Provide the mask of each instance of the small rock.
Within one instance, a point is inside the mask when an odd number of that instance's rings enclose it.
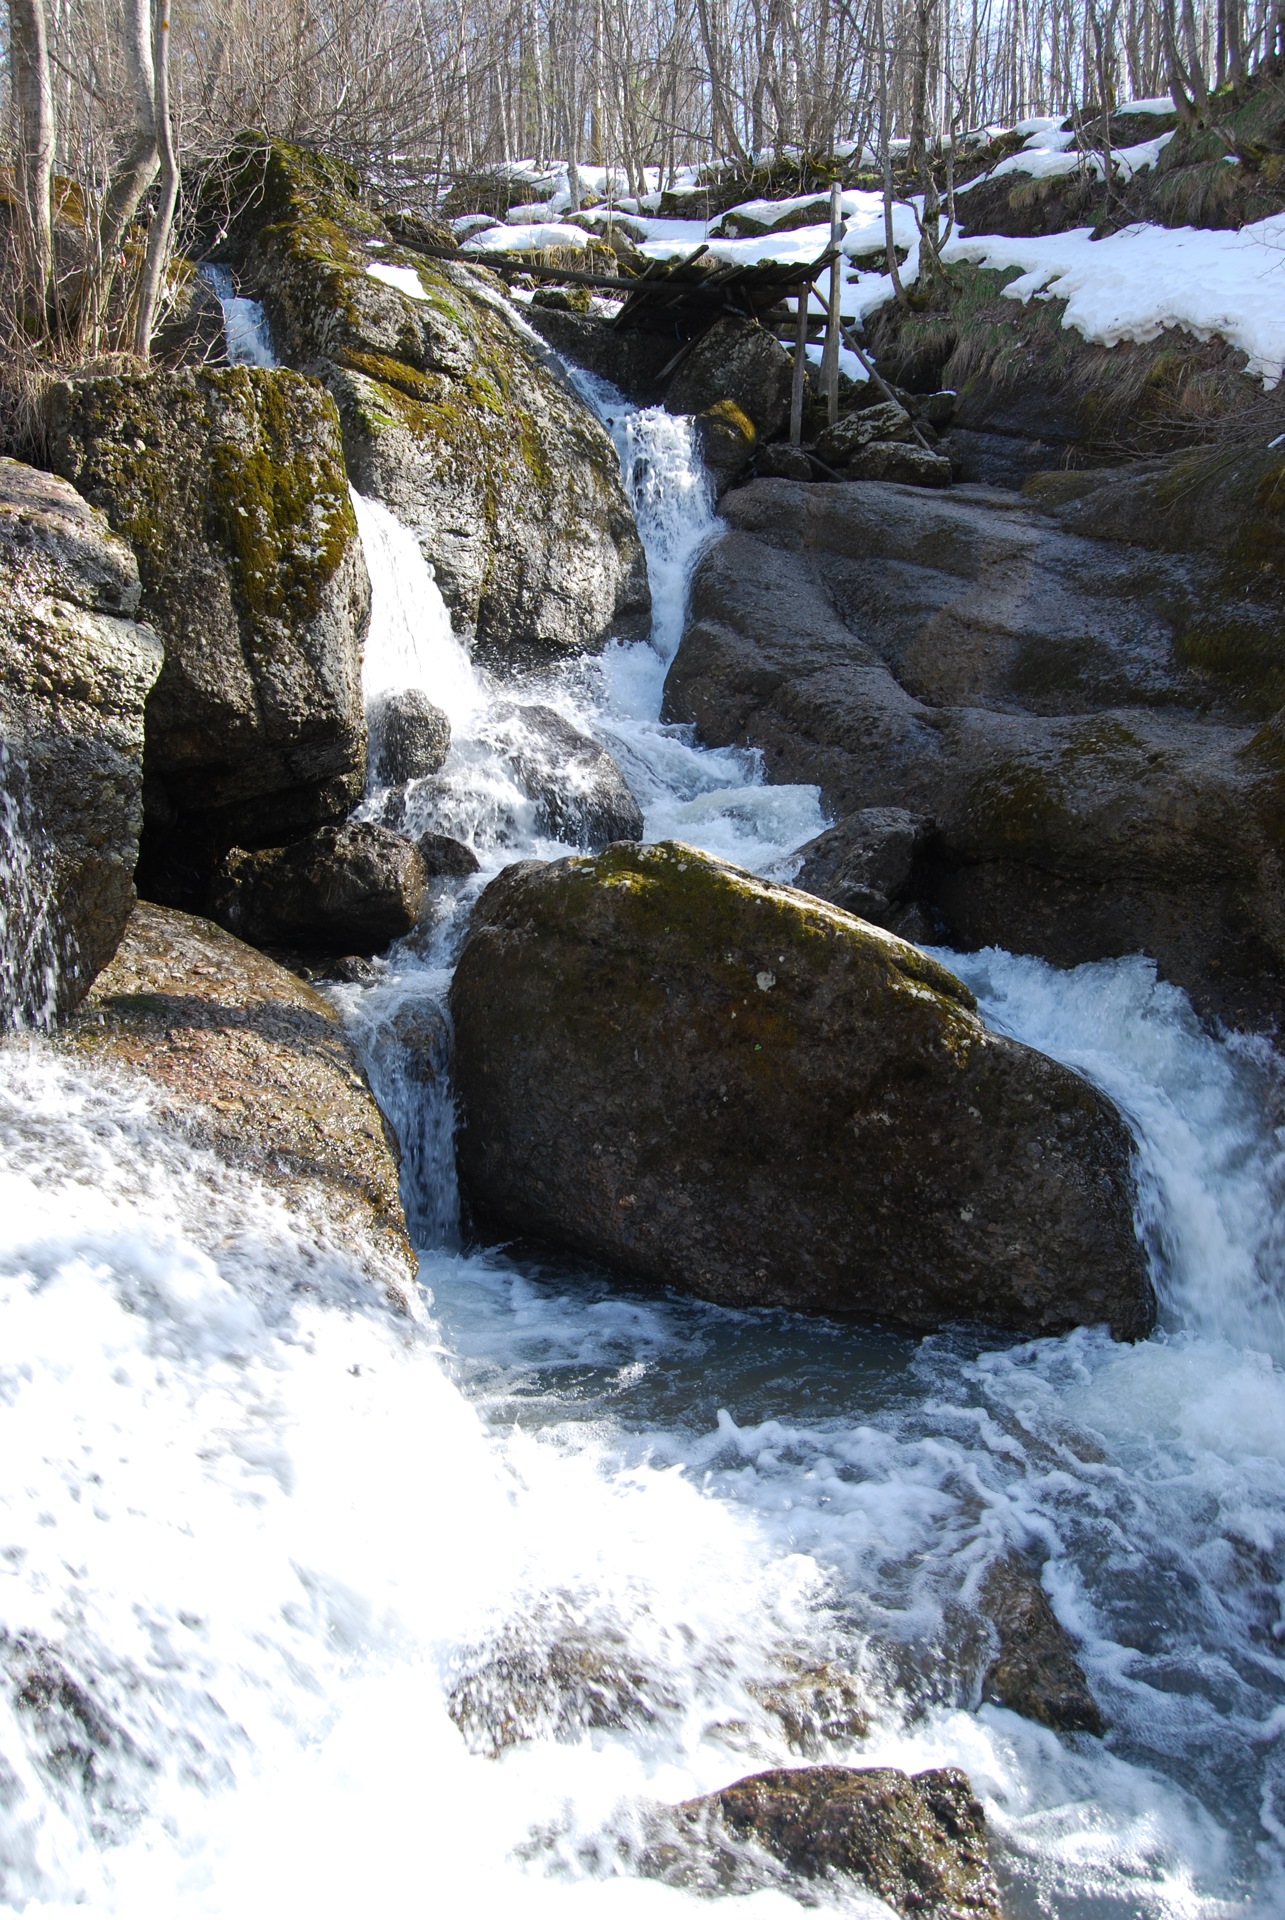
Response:
[[[785,479],[799,481],[810,481],[813,476],[812,462],[803,449],[777,443],[760,449],[756,461],[756,470],[759,477]]]
[[[753,458],[758,437],[752,422],[733,399],[723,399],[696,417],[696,429],[702,456],[714,480],[716,492],[719,496],[746,473]]]
[[[915,406],[916,418],[938,430],[948,428],[954,419],[958,398],[954,390],[942,390],[919,399]]]
[[[858,452],[847,462],[846,473],[850,480],[874,480],[926,487],[948,487],[953,479],[950,460],[917,445],[882,442],[870,445]]]
[[[284,848],[253,852],[233,849],[215,882],[212,912],[222,925],[253,944],[372,955],[416,927],[428,880],[416,845],[386,828],[366,823],[347,823],[339,827],[326,827]]]
[[[911,1776],[892,1768],[853,1769],[818,1766],[757,1774],[673,1809],[671,1833],[678,1844],[665,1849],[661,1877],[735,1891],[754,1879],[743,1846],[754,1843],[793,1873],[814,1879],[836,1872],[852,1877],[909,1920],[1001,1920],[1000,1899],[988,1852],[984,1813],[964,1772],[954,1768],[933,1769]],[[703,1854],[709,1865],[704,1876],[684,1870],[683,1841],[689,1858]]]
[[[756,1694],[762,1704],[777,1720],[792,1749],[808,1757],[819,1755],[830,1742],[860,1740],[870,1733],[871,1721],[865,1692],[855,1676],[828,1662],[817,1666],[789,1668]]]
[[[878,926],[890,926],[910,899],[915,861],[931,824],[923,817],[892,807],[864,809],[849,816],[802,848],[802,863],[795,885]]]
[[[415,688],[388,693],[377,703],[370,717],[370,749],[380,780],[389,785],[403,785],[413,780],[429,777],[441,770],[452,743],[449,717]]]
[[[465,878],[480,870],[480,862],[472,849],[463,842],[446,834],[430,832],[417,837],[416,842],[428,878]]]
[[[1066,1630],[1057,1619],[1033,1569],[1016,1553],[1005,1556],[990,1569],[982,1593],[982,1609],[992,1622],[999,1640],[999,1651],[984,1675],[982,1697],[1059,1731],[1104,1734],[1106,1724]]]
[[[874,442],[911,440],[913,436],[911,417],[905,409],[893,402],[884,402],[843,416],[817,438],[817,454],[827,465],[838,467]]]

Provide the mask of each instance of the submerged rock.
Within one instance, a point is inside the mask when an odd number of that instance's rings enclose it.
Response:
[[[399,248],[377,215],[357,198],[358,182],[325,157],[277,144],[254,158],[246,178],[256,189],[242,277],[264,303],[278,349],[288,361],[324,379],[339,406],[349,475],[360,490],[382,501],[417,535],[458,629],[471,633],[479,657],[496,666],[543,662],[599,647],[613,634],[645,632],[649,605],[645,560],[610,436],[567,379],[559,362],[520,322],[497,279],[461,261],[433,261]]]
[[[438,773],[445,762],[451,746],[450,718],[416,689],[405,689],[385,695],[377,704],[371,717],[371,756],[379,779],[389,785],[400,785]]]
[[[67,482],[10,460],[0,460],[0,800],[8,796],[0,831],[25,833],[35,867],[25,899],[13,871],[4,871],[5,907],[12,947],[39,965],[38,948],[47,943],[46,962],[58,972],[52,989],[61,1012],[75,1006],[116,949],[135,899],[134,877],[142,819],[144,706],[162,663],[161,645],[151,628],[137,619],[141,584],[132,552]],[[50,983],[32,981],[28,984],[42,1000]]]
[[[614,841],[642,839],[643,813],[613,757],[601,745],[579,730],[554,709],[539,704],[502,706],[496,709],[497,739],[525,793],[536,803],[536,831],[594,852]]]
[[[987,1576],[982,1593],[982,1609],[993,1625],[1000,1645],[983,1678],[982,1697],[1059,1731],[1103,1734],[1106,1724],[1066,1631],[1056,1617],[1034,1571],[1020,1555],[1010,1554],[994,1564]]]
[[[240,937],[256,945],[363,955],[375,954],[416,927],[424,902],[427,878],[416,844],[380,825],[351,821],[339,827],[326,827],[283,848],[254,852],[233,850],[216,880],[211,905],[217,919]]]
[[[962,983],[916,949],[819,901],[672,842],[508,869],[481,895],[453,984],[461,1186],[479,1221],[496,1232],[533,1234],[634,1277],[729,1303],[872,1316],[923,1329],[966,1318],[1033,1335],[1106,1320],[1119,1337],[1146,1333],[1154,1313],[1144,1260],[1133,1228],[1129,1138],[1112,1105],[1074,1072],[983,1026]]]
[[[240,368],[71,381],[55,389],[50,400],[51,463],[101,509],[138,556],[143,610],[164,641],[164,666],[146,706],[148,881],[170,896],[202,891],[198,859],[235,843],[278,843],[345,813],[362,791],[367,743],[359,674],[371,592],[349,493],[333,403],[315,384],[284,371]]]
[[[710,1891],[747,1891],[758,1881],[751,1849],[765,1854],[795,1875],[820,1879],[835,1873],[853,1878],[908,1920],[1001,1920],[1000,1896],[989,1858],[984,1813],[964,1772],[954,1768],[933,1769],[911,1776],[892,1768],[855,1769],[817,1766],[755,1774],[716,1793],[680,1804],[660,1826],[662,1837],[651,1853],[651,1870],[663,1878]]]
[[[303,981],[208,921],[146,903],[136,906],[117,954],[60,1043],[76,1054],[141,1075],[157,1086],[176,1125],[230,1162],[260,1177],[345,1256],[355,1245],[398,1301],[413,1282],[415,1270],[399,1197],[395,1146],[332,1006]]]

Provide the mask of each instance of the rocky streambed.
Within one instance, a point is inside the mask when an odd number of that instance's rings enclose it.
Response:
[[[294,370],[264,365],[71,383],[51,398],[49,472],[0,470],[7,1006],[26,1027],[3,1046],[5,1429],[3,1898],[135,1913],[406,1905],[410,1887],[478,1909],[666,1911],[697,1898],[933,1915],[1268,1913],[1276,1894],[1280,1432],[1279,1061],[1267,1040],[1205,1027],[1190,1003],[1251,1028],[1277,1009],[1279,861],[1270,662],[1274,588],[1147,521],[1145,474],[1026,493],[764,476],[714,499],[702,448],[729,484],[780,427],[780,361],[734,326],[687,362],[673,408],[643,407],[553,359],[484,273],[414,251],[328,162],[276,150],[235,257]]]

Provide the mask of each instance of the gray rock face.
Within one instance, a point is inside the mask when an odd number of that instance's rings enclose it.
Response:
[[[236,368],[71,382],[55,390],[51,405],[52,464],[98,507],[138,556],[143,612],[163,638],[166,659],[147,708],[148,825],[163,878],[167,860],[184,861],[193,847],[280,842],[346,812],[363,788],[366,738],[360,686],[361,648],[369,613],[369,581],[348,492],[334,406],[316,385],[284,371]]]
[[[275,147],[269,161],[258,228],[242,276],[263,301],[279,351],[290,363],[320,375],[338,403],[349,475],[359,490],[383,501],[415,534],[433,567],[457,628],[471,634],[478,656],[499,667],[548,661],[599,647],[610,635],[645,632],[649,605],[645,560],[610,436],[574,390],[559,363],[514,317],[499,283],[482,270],[452,261],[430,262],[398,248],[377,217],[347,193],[337,170],[319,157]],[[372,263],[399,267],[402,286],[371,277]]]
[[[641,809],[611,754],[552,708],[535,704],[506,706],[496,710],[498,740],[522,788],[536,804],[536,830],[589,851],[597,851],[613,841],[642,839],[644,823]]]
[[[884,402],[842,416],[817,438],[817,454],[830,466],[840,466],[858,452],[876,441],[909,441],[914,438],[910,414],[896,402]]]
[[[743,478],[755,454],[758,438],[753,424],[733,401],[724,400],[696,417],[696,430],[701,456],[712,478],[717,498]]]
[[[922,446],[892,441],[879,441],[862,448],[851,456],[845,465],[848,479],[880,481],[904,485],[940,488],[950,486],[952,478],[952,467],[949,459]]]
[[[427,876],[415,843],[381,826],[353,822],[323,829],[286,847],[258,852],[232,851],[213,887],[213,913],[223,926],[254,945],[310,949],[346,954],[375,954],[415,928],[423,905]]]
[[[770,332],[749,321],[727,316],[718,321],[687,355],[670,382],[664,402],[669,412],[701,414],[722,401],[732,401],[753,425],[760,438],[770,439],[780,432],[788,419],[792,380],[792,364],[789,352]]]
[[[999,943],[1067,965],[1141,949],[1155,955],[1164,973],[1234,1021],[1253,1022],[1280,1012],[1285,940],[1281,754],[1253,693],[1199,669],[1201,634],[1216,630],[1223,648],[1253,661],[1275,642],[1272,608],[1226,593],[1214,563],[1073,536],[1014,498],[961,489],[940,496],[870,485],[809,485],[765,480],[729,495],[724,512],[730,531],[697,572],[688,627],[666,683],[665,717],[694,724],[707,743],[759,745],[771,779],[817,781],[836,816],[890,806],[934,819],[933,869],[921,901],[943,916],[947,938],[962,947]]]
[[[661,1877],[713,1891],[748,1891],[758,1879],[743,1849],[750,1842],[795,1875],[820,1879],[835,1874],[851,1877],[909,1920],[1001,1920],[1000,1896],[989,1858],[984,1814],[965,1773],[955,1768],[932,1769],[911,1777],[895,1769],[815,1766],[755,1774],[717,1792],[679,1805],[660,1826],[665,1838],[653,1849],[652,1870]]]
[[[0,462],[0,801],[7,797],[8,831],[26,833],[35,867],[27,890],[14,870],[3,875],[16,978],[6,984],[28,1015],[41,1010],[51,983],[29,975],[47,965],[58,970],[52,996],[61,1012],[75,1006],[116,950],[135,900],[134,877],[141,828],[145,702],[162,664],[161,642],[137,616],[140,596],[138,569],[131,551],[67,482],[9,460]]]
[[[453,984],[461,1187],[481,1220],[500,1231],[532,1234],[633,1276],[727,1303],[871,1316],[921,1328],[968,1318],[1036,1335],[1103,1320],[1128,1338],[1148,1330],[1154,1307],[1133,1225],[1129,1138],[1111,1105],[1075,1073],[983,1027],[962,984],[916,949],[827,905],[671,842],[507,869],[481,896]]]
[[[449,717],[415,688],[387,694],[376,706],[371,722],[371,759],[379,779],[389,785],[404,785],[412,780],[429,777],[441,770],[450,750],[451,732]]]

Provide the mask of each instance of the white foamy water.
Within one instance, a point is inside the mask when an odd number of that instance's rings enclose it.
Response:
[[[460,1251],[440,1011],[466,900],[509,858],[567,850],[533,832],[531,802],[514,777],[504,701],[538,699],[612,747],[644,808],[648,824],[770,869],[821,824],[813,790],[764,788],[754,755],[703,752],[655,717],[691,562],[716,529],[684,423],[617,407],[615,424],[658,583],[655,645],[610,649],[601,665],[516,694],[474,674],[414,543],[379,508],[358,504],[376,594],[368,693],[414,684],[450,712],[456,737],[441,785],[412,798],[420,824],[470,839],[483,873],[440,888],[436,928],[396,952],[376,986],[339,993],[404,1143],[407,1208],[423,1252],[423,1317],[396,1316],[354,1254],[179,1136],[154,1096],[18,1038],[0,1048],[0,1901],[17,1910],[150,1920],[310,1913],[641,1916],[710,1912],[708,1900],[639,1876],[643,1811],[796,1757],[763,1694],[794,1666],[830,1661],[855,1676],[869,1704],[870,1732],[833,1737],[823,1757],[860,1764],[962,1764],[986,1802],[1010,1920],[1265,1920],[1282,1909],[1285,1406],[1281,1377],[1280,1064],[1261,1043],[1214,1041],[1140,960],[1059,972],[1001,953],[954,957],[993,1022],[1083,1068],[1119,1099],[1138,1135],[1144,1223],[1163,1303],[1162,1331],[1130,1349],[1093,1332],[992,1350],[981,1337],[909,1337],[641,1294],[597,1275]],[[1032,1555],[1113,1726],[1108,1740],[1059,1736],[978,1700],[983,1653],[969,1612],[989,1563],[1013,1547]],[[751,1920],[804,1910],[779,1882],[731,1903]],[[846,1913],[887,1913],[856,1891],[823,1884],[805,1897]]]
[[[261,302],[237,294],[232,274],[226,267],[206,263],[199,274],[219,299],[223,314],[227,360],[232,364],[270,368],[278,364],[272,348],[267,320]]]

